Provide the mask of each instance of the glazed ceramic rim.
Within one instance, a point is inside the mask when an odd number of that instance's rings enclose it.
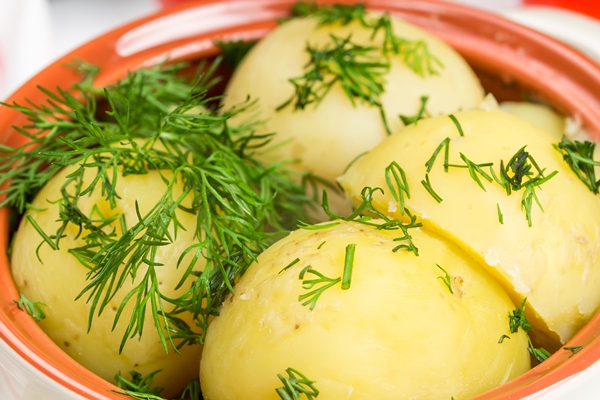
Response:
[[[382,0],[364,1],[371,10],[386,10],[419,25],[439,36],[461,53],[474,68],[517,82],[529,90],[543,94],[548,102],[567,115],[576,114],[592,135],[600,139],[600,67],[581,53],[549,37],[494,14],[454,3],[434,0],[406,1]],[[229,1],[215,0],[199,0],[173,7],[115,29],[82,46],[54,62],[15,92],[6,102],[21,102],[27,98],[37,103],[42,97],[36,86],[52,88],[58,80],[64,88],[77,80],[77,75],[63,65],[78,59],[104,66],[96,84],[103,85],[124,77],[128,71],[165,59],[195,59],[199,57],[215,55],[218,51],[212,43],[214,39],[259,38],[276,26],[276,19],[285,16],[294,0]],[[50,340],[27,314],[19,310],[12,299],[19,297],[10,274],[6,250],[9,240],[6,226],[1,226],[0,234],[0,338],[28,364],[62,387],[87,398],[108,399],[131,399],[114,392],[117,388],[79,365]],[[545,389],[587,368],[600,358],[600,314],[597,314],[568,344],[585,346],[576,354],[561,349],[549,359],[520,377],[477,397],[481,399],[518,399]],[[8,132],[11,125],[24,125],[25,119],[6,107],[0,107],[0,132]],[[2,139],[14,145],[21,142],[21,138],[8,134]],[[8,211],[4,209],[0,211],[0,220],[7,221]],[[191,26],[210,26],[208,30]],[[341,2],[328,0],[321,3]]]

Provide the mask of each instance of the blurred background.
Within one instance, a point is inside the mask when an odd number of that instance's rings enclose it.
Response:
[[[0,0],[0,101],[5,99],[15,90],[45,66],[65,54],[95,37],[120,25],[169,7],[191,0]],[[497,13],[556,37],[578,48],[600,62],[600,0],[445,0],[462,3]]]

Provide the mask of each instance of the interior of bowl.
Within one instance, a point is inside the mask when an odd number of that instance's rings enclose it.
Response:
[[[439,36],[461,53],[476,71],[487,91],[491,92],[500,100],[534,97],[551,105],[564,114],[581,119],[583,125],[595,138],[600,138],[600,68],[580,53],[552,39],[492,14],[452,3],[433,0],[408,1],[370,0],[365,2],[371,10],[385,10],[414,23]],[[234,1],[206,0],[186,3],[116,29],[81,47],[55,62],[14,93],[8,102],[30,100],[37,104],[45,97],[36,86],[67,88],[79,78],[65,65],[79,59],[102,67],[97,81],[98,86],[110,83],[126,75],[127,71],[165,60],[193,60],[218,54],[214,40],[251,39],[260,38],[276,26],[278,18],[286,16],[293,0]],[[59,384],[87,398],[130,398],[114,392],[115,387],[80,366],[54,345],[27,314],[19,310],[13,300],[19,296],[11,278],[9,262],[6,252],[9,243],[8,210],[2,209],[0,216],[0,337],[28,363]],[[520,398],[543,389],[586,368],[600,358],[600,316],[596,315],[569,343],[584,347],[577,354],[562,349],[521,377],[478,397],[479,399]],[[0,107],[0,136],[2,143],[16,145],[25,140],[10,127],[25,125],[26,119],[12,109]],[[322,3],[343,3],[339,0]]]

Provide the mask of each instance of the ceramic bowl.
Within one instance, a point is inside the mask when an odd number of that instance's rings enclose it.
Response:
[[[562,113],[580,118],[583,125],[595,138],[600,139],[600,67],[577,51],[548,37],[493,14],[453,3],[433,0],[405,1],[367,0],[368,8],[376,10],[387,10],[420,26],[442,38],[461,53],[476,71],[485,87],[501,100],[518,98],[525,92],[546,102]],[[13,94],[7,102],[30,100],[37,103],[44,98],[36,87],[68,87],[78,77],[63,65],[79,58],[100,66],[102,71],[97,80],[98,85],[110,83],[126,75],[127,71],[164,60],[192,60],[217,54],[214,39],[258,39],[276,26],[278,18],[286,16],[293,0],[228,1],[206,0],[184,3],[118,28],[86,44],[50,65]],[[123,399],[130,398],[113,392],[116,388],[79,365],[60,350],[25,312],[19,310],[13,300],[19,296],[11,278],[9,261],[6,254],[8,242],[8,211],[4,209],[0,211],[0,398],[8,400],[19,399],[65,400],[87,398],[98,399]],[[581,351],[573,355],[567,351],[559,351],[547,360],[520,377],[477,398],[482,399],[518,399],[522,398],[565,394],[570,398],[581,398],[574,393],[595,393],[596,398],[600,397],[600,385],[594,386],[600,365],[600,315],[596,315],[571,341],[572,345],[583,346]],[[15,145],[24,140],[11,129],[11,125],[24,125],[24,117],[6,107],[0,107],[0,142]]]

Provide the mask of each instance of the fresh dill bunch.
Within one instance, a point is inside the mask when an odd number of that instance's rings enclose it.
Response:
[[[206,92],[218,82],[217,63],[201,63],[193,76],[182,74],[187,64],[165,64],[132,72],[125,78],[105,88],[97,88],[92,83],[99,69],[83,64],[78,68],[85,73],[81,81],[68,90],[58,88],[55,92],[40,88],[48,97],[44,104],[2,104],[26,114],[29,124],[14,128],[29,140],[24,145],[14,148],[2,145],[0,152],[1,207],[10,207],[23,215],[29,201],[62,167],[77,166],[75,172],[68,175],[61,191],[59,220],[63,223],[56,232],[46,232],[37,225],[42,242],[57,249],[67,225],[75,225],[85,245],[69,250],[88,271],[86,287],[82,287],[78,299],[91,303],[87,329],[92,329],[94,316],[101,313],[129,277],[137,277],[139,283],[126,294],[114,320],[126,319],[127,325],[121,344],[121,351],[130,338],[142,335],[144,317],[149,311],[166,352],[169,343],[176,348],[189,344],[202,343],[210,316],[216,314],[226,295],[233,290],[233,282],[269,244],[294,227],[297,219],[307,218],[303,212],[312,202],[296,178],[279,164],[265,165],[254,158],[254,152],[270,140],[270,135],[255,136],[251,125],[230,127],[227,120],[235,113],[244,112],[249,103],[225,112],[216,107],[220,97],[209,97]],[[159,200],[147,214],[138,213],[139,222],[125,227],[122,215],[103,216],[100,212],[88,216],[78,208],[78,199],[98,191],[113,208],[120,191],[120,177],[133,174],[143,175],[158,170],[167,188]],[[181,273],[180,287],[192,277],[193,282],[179,298],[169,298],[162,294],[155,275],[157,249],[174,241],[178,230],[182,229],[176,211],[192,214],[196,221],[195,242],[184,251],[178,262]],[[93,171],[96,177],[88,186],[83,185],[84,171]],[[180,317],[184,314],[193,315],[195,326],[190,326]],[[172,188],[178,183],[183,184],[183,193],[177,196]],[[122,313],[127,305],[133,305],[130,316]],[[199,260],[207,260],[202,271],[197,266]],[[120,225],[122,235],[115,234],[114,224]],[[192,261],[182,264],[183,258],[190,253]]]

